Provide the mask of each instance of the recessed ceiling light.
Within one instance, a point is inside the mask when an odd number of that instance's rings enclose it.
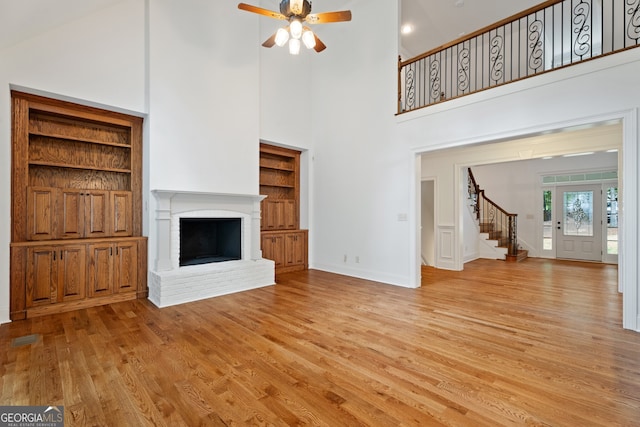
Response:
[[[546,156],[541,158],[544,160],[548,160],[553,158],[553,156]]]
[[[582,156],[594,154],[594,152],[582,152],[584,153],[580,153],[566,154],[562,156],[564,157],[569,157]]]
[[[618,152],[618,149],[611,149],[606,151],[608,153],[614,153]]]
[[[406,35],[412,33],[414,29],[413,25],[409,24],[403,24],[401,28],[401,33]]]

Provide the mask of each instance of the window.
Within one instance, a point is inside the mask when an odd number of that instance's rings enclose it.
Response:
[[[563,234],[566,236],[594,236],[593,223],[593,191],[564,191],[563,212]]]
[[[553,233],[552,210],[552,190],[543,190],[543,250],[553,250]]]
[[[607,255],[618,255],[618,187],[608,187],[606,192],[607,198],[606,205],[607,229]]]

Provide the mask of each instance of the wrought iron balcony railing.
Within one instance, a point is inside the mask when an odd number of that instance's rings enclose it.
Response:
[[[431,51],[405,61],[398,60],[398,114],[407,112],[466,95],[628,49],[640,46],[640,0],[549,0],[539,5]]]

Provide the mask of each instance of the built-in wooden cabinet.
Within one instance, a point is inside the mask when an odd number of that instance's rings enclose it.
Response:
[[[40,240],[94,238],[117,236],[132,236],[132,201],[131,192],[127,191],[116,192],[112,191],[81,189],[65,189],[49,187],[27,187],[27,212],[28,240]]]
[[[13,320],[146,296],[146,238],[142,236],[142,118],[19,92],[12,91],[12,182],[11,301],[11,316]]]
[[[27,305],[33,307],[40,305],[58,303],[85,298],[86,282],[86,246],[81,244],[72,244],[70,245],[41,245],[28,248],[27,253],[26,283]]]
[[[89,257],[88,261],[89,271],[89,293],[91,297],[116,294],[114,293],[135,292],[137,288],[137,245],[135,241],[125,241],[121,242],[101,242],[89,245]]]
[[[260,144],[260,194],[267,196],[261,203],[261,245],[264,258],[275,260],[276,273],[307,269],[307,230],[300,230],[300,152],[298,151],[265,144]]]
[[[295,231],[283,231],[263,232],[261,238],[263,257],[275,261],[276,272],[287,272],[308,269],[307,253],[308,241],[308,230],[297,230]]]

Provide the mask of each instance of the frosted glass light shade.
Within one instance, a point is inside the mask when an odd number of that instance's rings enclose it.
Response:
[[[290,29],[291,37],[295,39],[300,39],[300,38],[302,34],[302,24],[299,20],[295,19],[291,21],[290,25]]]
[[[314,35],[312,31],[311,30],[307,30],[303,32],[302,36],[302,40],[305,45],[307,49],[311,49],[315,47],[316,43]]]
[[[289,40],[289,53],[293,55],[298,55],[300,51],[301,43],[299,39],[297,39],[293,38]]]
[[[276,33],[275,42],[278,47],[281,47],[285,45],[289,38],[289,35],[288,31],[284,28],[279,28]]]

